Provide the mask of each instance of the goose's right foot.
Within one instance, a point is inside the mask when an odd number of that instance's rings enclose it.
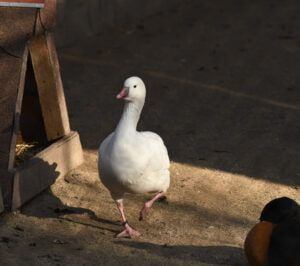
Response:
[[[166,200],[166,195],[165,197],[164,192],[160,192],[158,193],[150,200],[144,203],[144,205],[141,211],[140,212],[139,220],[141,220],[139,221],[145,220],[145,219],[148,214],[150,209],[155,201],[162,199],[162,200]]]

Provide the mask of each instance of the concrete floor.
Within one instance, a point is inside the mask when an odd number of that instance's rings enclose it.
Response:
[[[72,128],[79,131],[85,152],[85,164],[60,180],[47,191],[25,206],[20,213],[4,215],[0,223],[0,258],[7,265],[158,265],[247,265],[243,253],[243,242],[248,231],[256,223],[262,208],[270,199],[285,195],[300,201],[300,149],[300,104],[299,82],[300,58],[299,38],[297,31],[299,27],[299,5],[297,1],[235,1],[197,1],[188,0],[180,5],[143,19],[134,26],[126,29],[118,27],[78,41],[59,50],[62,73]],[[154,208],[148,221],[139,224],[136,220],[138,211],[145,197],[129,195],[125,201],[129,219],[143,234],[139,240],[117,240],[112,237],[120,230],[118,213],[105,188],[99,183],[96,165],[98,147],[102,139],[113,130],[122,113],[122,103],[114,99],[124,79],[133,74],[143,78],[147,87],[147,99],[139,126],[139,130],[151,130],[160,134],[168,147],[171,160],[172,181],[168,197],[168,204],[158,203]]]
[[[231,1],[225,4],[221,1],[186,1],[185,4],[140,21],[135,27],[126,31],[117,29],[82,41],[73,46],[61,50],[62,69],[73,126],[81,132],[83,143],[86,148],[97,149],[100,140],[111,131],[119,118],[121,106],[112,97],[121,86],[124,79],[131,75],[139,75],[144,79],[148,88],[148,104],[144,110],[141,128],[149,128],[161,133],[169,147],[171,158],[175,161],[246,175],[252,178],[263,179],[282,184],[299,185],[300,166],[298,162],[300,126],[299,122],[300,96],[298,88],[300,67],[299,58],[299,37],[296,32],[300,22],[297,12],[297,1],[289,1],[284,5],[279,2],[256,1],[249,3]],[[89,123],[85,118],[95,114],[100,118]],[[102,105],[103,97],[108,104]],[[81,90],[75,89],[80,84]]]

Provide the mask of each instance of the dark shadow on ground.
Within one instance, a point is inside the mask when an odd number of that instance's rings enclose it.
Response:
[[[29,192],[33,192],[38,193],[38,189],[33,189],[41,183],[52,185],[60,174],[57,170],[57,164],[53,163],[51,166],[49,163],[38,158],[33,158],[19,166],[21,170],[29,164],[32,165],[38,164],[38,170],[41,172],[37,172],[36,167],[32,167],[31,174],[35,177],[30,180],[27,178],[30,177],[23,174],[21,178],[15,179],[15,187],[17,181],[19,190],[17,194],[21,201],[26,203],[20,208],[21,213],[27,216],[42,218],[55,218],[59,220],[64,220],[71,223],[75,223],[91,227],[109,231],[116,233],[117,231],[112,227],[120,225],[119,223],[98,217],[92,210],[86,208],[69,206],[65,205],[51,190],[49,187],[37,195],[33,193],[29,194]],[[77,215],[83,215],[81,220]],[[30,200],[29,196],[34,198]],[[34,202],[34,205],[29,203]]]
[[[30,216],[42,218],[55,218],[59,220],[63,220],[70,223],[80,224],[86,226],[98,229],[109,231],[115,233],[119,232],[117,230],[120,225],[120,223],[108,220],[97,216],[92,210],[85,208],[68,206],[63,203],[59,198],[52,193],[50,189],[48,190],[38,196],[34,199],[34,204],[27,204],[21,208],[21,213],[27,216]],[[75,215],[82,215],[83,213],[84,217]],[[114,226],[116,229],[115,231]]]
[[[22,264],[27,265],[37,264],[42,265],[46,264],[53,265],[87,265],[158,265],[162,264],[167,265],[197,264],[206,263],[210,265],[229,265],[231,266],[246,265],[242,248],[237,247],[223,246],[193,246],[189,245],[185,246],[178,245],[176,246],[160,245],[142,242],[124,241],[114,241],[114,248],[111,247],[111,242],[100,239],[94,232],[94,237],[91,237],[91,243],[79,241],[83,237],[85,237],[83,233],[71,234],[67,231],[63,233],[56,229],[55,231],[51,233],[41,229],[35,231],[29,236],[27,236],[30,225],[27,223],[25,228],[17,227],[10,233],[5,235],[1,235],[0,242],[1,252],[5,252],[6,256],[1,257],[1,262],[5,265],[20,265],[20,256],[22,259]]]
[[[299,61],[294,59],[300,54],[297,45],[299,38],[294,32],[300,21],[296,11],[299,6],[299,1],[289,1],[283,6],[280,1],[271,2],[265,1],[240,2],[208,1],[195,1],[189,0],[179,7],[141,21],[138,27],[129,32],[120,31],[116,29],[79,42],[72,47],[60,51],[63,77],[72,125],[80,134],[84,148],[96,150],[103,139],[115,128],[122,111],[122,103],[114,99],[125,78],[131,75],[140,75],[145,81],[148,89],[146,103],[139,126],[139,130],[150,130],[159,133],[163,138],[168,148],[171,160],[248,176],[252,178],[263,179],[300,188],[300,166],[299,162],[300,132],[299,114],[300,110],[300,90],[297,90]]]
[[[246,265],[243,249],[237,247],[225,246],[199,246],[185,245],[187,246],[179,245],[160,245],[149,243],[141,242],[117,241],[113,242],[119,245],[127,246],[138,249],[145,250],[150,253],[160,256],[168,258],[177,257],[175,258],[184,261],[188,264],[188,262],[199,262],[212,264],[219,265]]]

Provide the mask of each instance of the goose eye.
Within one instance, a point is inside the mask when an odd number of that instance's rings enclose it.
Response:
[[[138,86],[136,85],[132,86],[135,88]]]

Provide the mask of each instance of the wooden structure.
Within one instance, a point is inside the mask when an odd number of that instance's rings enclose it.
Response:
[[[81,146],[78,134],[70,130],[69,122],[63,88],[55,46],[51,31],[55,23],[56,0],[27,0],[23,1],[15,0],[0,1],[0,145],[0,212],[3,207],[14,210],[18,208],[53,183],[57,177],[65,175],[69,171],[82,163],[83,159]],[[40,151],[29,159],[16,166],[16,144],[21,143],[36,143]]]

